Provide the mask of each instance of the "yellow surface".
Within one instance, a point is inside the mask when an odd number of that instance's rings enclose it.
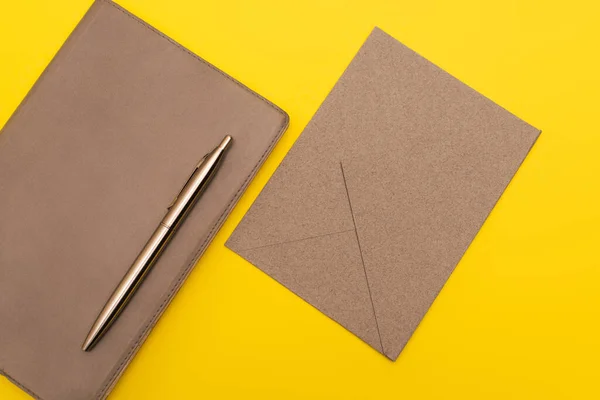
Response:
[[[284,108],[291,115],[291,126],[113,392],[112,399],[600,399],[600,113],[600,4],[596,1],[500,0],[304,1],[251,1],[119,0],[120,4]],[[541,138],[396,363],[392,363],[224,247],[224,243],[375,24],[520,117],[543,130]],[[2,1],[0,5],[0,125],[4,124],[89,5],[91,0]],[[16,400],[28,397],[0,377],[0,400]]]

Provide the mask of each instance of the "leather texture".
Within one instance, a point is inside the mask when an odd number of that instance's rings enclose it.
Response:
[[[95,2],[4,128],[0,140],[0,371],[35,397],[47,400],[76,400],[105,398],[248,184],[289,123],[285,112],[113,3],[100,0]],[[216,146],[227,133],[233,137],[233,143],[215,177],[121,316],[91,353],[81,351],[82,342],[99,311],[154,229],[202,156]]]

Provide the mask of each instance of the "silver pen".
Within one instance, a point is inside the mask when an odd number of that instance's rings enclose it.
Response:
[[[221,162],[226,150],[232,141],[231,136],[226,136],[215,149],[203,157],[178,195],[168,207],[168,211],[113,293],[96,319],[83,344],[82,349],[87,352],[92,349],[107,331],[125,307],[154,263],[170,240],[180,224],[194,205],[214,175]]]

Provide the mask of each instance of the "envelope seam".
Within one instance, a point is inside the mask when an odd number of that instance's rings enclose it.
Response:
[[[347,230],[339,231],[335,232],[318,235],[297,239],[265,245],[259,246],[244,249],[234,250],[237,252],[249,251],[275,246],[293,243],[302,241],[330,236],[338,234],[346,233],[355,230],[353,229],[349,229]]]
[[[351,202],[348,188],[344,171],[342,162],[340,160],[340,167],[345,188],[349,206],[357,242],[361,259],[363,270],[365,277],[368,292],[371,304],[376,325],[377,332],[379,339],[382,353],[385,354],[385,352],[380,331],[376,313],[372,295],[369,282],[365,264],[361,246],[357,228],[354,214]]]

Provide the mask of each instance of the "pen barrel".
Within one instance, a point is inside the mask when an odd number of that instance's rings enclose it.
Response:
[[[150,269],[173,234],[173,230],[169,229],[161,224],[156,229],[121,281],[117,286],[109,300],[107,301],[91,329],[84,344],[84,350],[88,350],[95,346],[102,337],[121,313]]]
[[[126,305],[130,298],[156,261],[173,234],[173,230],[161,224],[156,229],[143,248],[133,263],[128,271],[114,291],[116,300],[120,303],[119,312]],[[115,294],[119,293],[119,296]]]
[[[148,241],[116,288],[108,301],[105,305],[92,327],[84,344],[84,350],[91,349],[102,337],[121,313],[153,265],[173,234],[173,230],[166,227],[160,224]]]
[[[223,157],[223,149],[218,148],[209,153],[197,167],[188,180],[163,219],[115,290],[111,298],[115,303],[115,309],[112,318],[114,319],[118,316],[156,261],[182,222],[198,200],[213,177]]]
[[[110,327],[124,308],[160,255],[180,224],[185,218],[213,177],[232,139],[230,136],[226,136],[217,148],[205,156],[197,166],[178,195],[168,208],[168,212],[163,219],[116,288],[92,327],[83,345],[85,351],[91,349]]]

